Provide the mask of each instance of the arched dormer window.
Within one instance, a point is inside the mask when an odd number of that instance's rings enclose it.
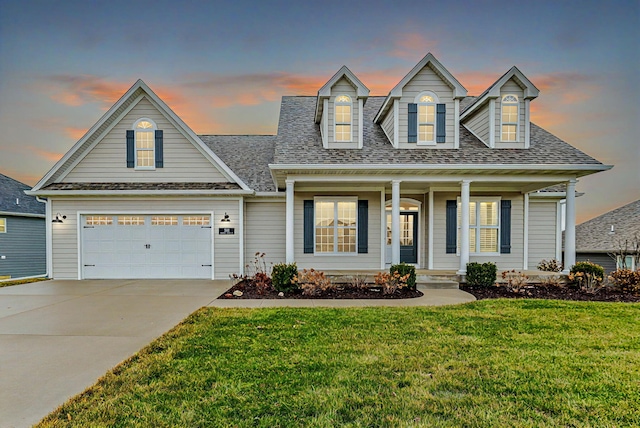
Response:
[[[501,141],[506,142],[518,142],[518,132],[519,100],[517,95],[507,94],[502,97],[501,108]]]
[[[421,144],[436,145],[436,106],[438,102],[438,97],[432,92],[428,91],[420,93],[416,98],[417,110],[417,143]]]
[[[151,119],[145,118],[141,118],[135,122],[133,128],[135,137],[135,169],[151,169],[155,168],[155,132],[157,128],[155,123]]]
[[[348,142],[352,141],[352,99],[347,95],[340,95],[335,98],[334,104],[335,112],[335,142]]]

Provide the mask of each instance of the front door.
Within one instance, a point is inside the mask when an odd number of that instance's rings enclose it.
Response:
[[[400,221],[400,262],[415,264],[417,264],[418,254],[418,212],[412,211],[401,211],[399,219]],[[391,264],[391,213],[387,210],[387,240],[386,263]]]

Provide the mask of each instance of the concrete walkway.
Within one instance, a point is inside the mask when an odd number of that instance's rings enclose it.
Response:
[[[462,303],[474,300],[473,296],[458,290],[425,290],[425,296],[417,299],[395,300],[216,300],[230,285],[229,281],[189,280],[122,280],[70,281],[55,280],[0,288],[0,427],[27,427],[37,422],[69,398],[95,383],[97,379],[113,367],[177,324],[192,312],[203,306],[224,307],[262,307],[285,306],[297,307],[414,306],[441,305]]]

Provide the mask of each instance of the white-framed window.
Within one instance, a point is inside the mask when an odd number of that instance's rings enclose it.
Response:
[[[519,100],[517,95],[507,94],[502,97],[501,108],[501,141],[506,142],[518,142],[518,128],[519,106]]]
[[[469,210],[469,247],[470,254],[480,254],[484,255],[493,254],[499,254],[500,206],[500,198],[484,197],[475,197],[470,199]],[[458,231],[458,254],[460,249],[461,223],[461,202],[458,197],[457,221]]]
[[[182,222],[183,226],[208,226],[210,223],[210,217],[208,216],[184,216]]]
[[[91,226],[99,226],[112,225],[113,223],[113,217],[109,216],[103,216],[93,215],[91,216],[86,216],[85,220],[85,224]]]
[[[335,97],[334,106],[335,112],[334,116],[335,122],[335,142],[352,142],[352,100],[350,96],[346,95],[340,95]]]
[[[176,216],[152,216],[151,221],[151,225],[154,226],[177,226],[178,224],[178,217]]]
[[[7,225],[6,218],[0,218],[0,233],[6,233],[7,231]]]
[[[352,253],[356,254],[357,246],[357,198],[315,198],[315,253],[333,253],[337,254]]]
[[[634,256],[632,255],[620,256],[622,255],[617,255],[616,258],[616,269],[618,270],[625,269],[634,270],[636,269],[635,260]]]
[[[419,93],[415,100],[417,107],[417,144],[430,145],[436,145],[436,105],[438,102],[438,98],[436,94],[429,91]]]
[[[143,216],[118,216],[118,217],[117,221],[118,225],[131,226],[138,226],[145,225],[145,217]]]
[[[133,127],[135,136],[135,169],[155,169],[155,132],[157,128],[155,122],[147,118],[141,118],[135,122]]]

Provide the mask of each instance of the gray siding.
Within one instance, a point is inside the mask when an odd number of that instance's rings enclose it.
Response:
[[[220,171],[191,143],[184,136],[168,119],[145,98],[142,98],[119,122],[64,178],[62,182],[224,182],[228,181]],[[163,141],[164,147],[164,168],[159,168],[155,170],[138,170],[126,167],[126,130],[131,129],[135,121],[141,118],[148,118],[154,121],[159,129],[164,131]]]
[[[329,100],[328,107],[328,148],[358,148],[359,124],[359,107],[355,89],[344,77],[339,80],[336,83],[331,89],[332,94]],[[335,125],[334,106],[335,98],[340,95],[347,95],[351,97],[352,103],[352,138],[351,142],[335,142]]]
[[[496,148],[524,148],[525,122],[525,112],[524,91],[512,78],[502,86],[500,93],[500,98],[496,100],[495,106],[496,112],[496,123],[495,127],[496,131]],[[501,115],[502,97],[507,94],[514,94],[518,96],[519,102],[519,110],[518,127],[519,131],[517,143],[509,142],[501,143],[501,125],[502,119]]]
[[[394,134],[394,111],[393,106],[388,110],[384,119],[381,124],[382,129],[389,140],[389,142],[393,144]]]
[[[6,218],[7,233],[0,233],[0,256],[6,256],[5,260],[0,258],[0,277],[9,276],[13,278],[46,274],[46,227],[44,218],[36,218],[2,215],[0,218]]]
[[[399,109],[399,148],[420,149],[447,148],[454,148],[454,119],[455,103],[453,97],[453,89],[447,85],[443,79],[432,69],[426,65],[412,80],[407,83],[403,89],[403,95],[400,100]],[[439,143],[434,146],[419,146],[415,143],[408,143],[408,103],[415,103],[415,96],[424,91],[433,91],[438,97],[440,101],[437,102],[446,104],[446,136],[445,143]]]
[[[254,201],[245,203],[245,264],[250,264],[254,259],[256,253],[265,253],[265,260],[270,268],[272,264],[285,263],[285,235],[286,231],[285,216],[285,211],[286,205],[284,200],[276,202],[264,202]]]
[[[548,260],[556,258],[557,205],[556,201],[530,201],[529,206],[529,230],[528,269],[536,271],[538,263],[542,260]]]
[[[478,110],[473,116],[465,121],[465,126],[474,134],[484,143],[488,146],[490,145],[490,131],[489,126],[490,122],[489,115],[489,103],[486,103],[483,107]]]
[[[605,253],[576,253],[576,262],[587,261],[593,262],[601,266],[605,269],[605,276],[616,270],[616,263],[614,259]]]

